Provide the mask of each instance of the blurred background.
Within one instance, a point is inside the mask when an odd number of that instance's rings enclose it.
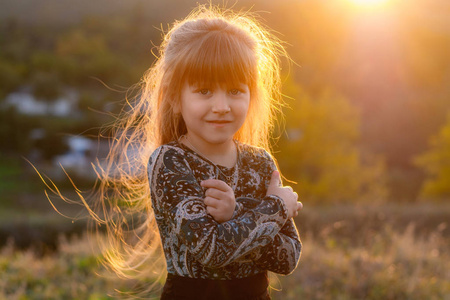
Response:
[[[300,266],[291,276],[272,278],[273,299],[450,299],[450,231],[448,222],[450,215],[450,4],[447,0],[276,0],[239,0],[225,5],[236,10],[253,11],[283,41],[293,63],[283,60],[284,117],[276,131],[272,146],[281,169],[303,201],[305,209],[296,220],[304,245]],[[121,109],[128,90],[152,64],[163,34],[174,20],[182,19],[201,1],[179,0],[2,0],[0,8],[0,299],[111,299],[113,289],[134,290],[140,283],[111,279],[98,265],[99,253],[88,241],[86,213],[81,206],[52,198],[58,214],[44,193],[45,187],[28,160],[43,174],[51,178],[66,196],[75,200],[77,196],[60,165],[84,192],[90,192],[96,178],[90,163],[107,154],[108,142],[98,138],[102,126],[114,121],[113,115]],[[223,5],[225,1],[211,1]]]

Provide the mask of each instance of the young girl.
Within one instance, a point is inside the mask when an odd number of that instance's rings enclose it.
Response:
[[[186,19],[175,24],[166,35],[157,61],[144,77],[140,95],[124,114],[124,122],[111,151],[110,163],[103,172],[103,203],[113,203],[104,209],[111,240],[119,241],[120,247],[114,244],[106,254],[110,264],[120,275],[129,275],[131,270],[136,272],[135,277],[145,277],[147,262],[153,259],[152,251],[157,249],[155,241],[161,239],[168,273],[161,299],[269,299],[267,271],[289,275],[296,267],[300,256],[301,244],[293,219],[302,207],[291,187],[283,187],[274,160],[268,151],[268,140],[280,94],[278,53],[284,54],[281,45],[250,18],[239,14],[200,7]],[[151,154],[145,151],[152,148],[156,150]]]

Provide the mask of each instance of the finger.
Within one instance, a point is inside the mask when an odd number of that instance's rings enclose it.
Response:
[[[205,197],[206,196],[218,199],[218,200],[223,199],[224,199],[228,196],[226,192],[220,190],[215,188],[208,188],[205,193]]]
[[[302,202],[297,202],[297,211],[302,210],[303,209],[303,205]]]
[[[297,202],[298,198],[298,194],[295,192],[293,192],[294,196]]]
[[[210,197],[205,197],[204,200],[204,204],[208,207],[218,208],[218,207],[220,204],[220,200]]]
[[[207,206],[206,208],[208,213],[213,216],[214,216],[219,213],[218,209],[212,206]]]
[[[278,171],[274,171],[272,174],[271,179],[269,183],[270,186],[281,186],[281,182],[280,173]]]
[[[293,188],[290,186],[285,186],[285,188],[286,188],[293,192]]]
[[[216,179],[208,179],[206,180],[205,180],[200,183],[202,187],[207,188],[214,188],[225,192],[230,190],[232,188],[224,182],[224,181]]]

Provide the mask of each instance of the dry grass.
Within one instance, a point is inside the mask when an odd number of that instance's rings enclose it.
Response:
[[[274,299],[450,299],[450,264],[449,243],[442,235],[443,226],[425,237],[416,237],[415,232],[415,226],[411,223],[404,232],[397,232],[389,227],[379,233],[369,233],[368,244],[356,246],[340,242],[339,238],[330,233],[316,237],[309,235],[304,236],[304,248],[299,266],[293,275],[281,278],[282,291],[273,294]]]
[[[450,299],[450,236],[446,221],[450,215],[448,207],[441,206],[417,205],[406,209],[400,209],[396,206],[372,208],[310,208],[298,221],[303,243],[303,251],[299,267],[294,273],[288,276],[272,276],[272,286],[282,291],[272,291],[272,298],[277,299]],[[16,251],[11,244],[3,248],[0,253],[0,299],[111,299],[115,297],[114,290],[132,291],[139,287],[139,283],[119,280],[109,275],[98,263],[99,251],[88,241],[91,236],[86,235],[81,238],[67,240],[62,237],[59,241],[59,251],[52,255],[38,256],[34,250]],[[140,283],[142,287],[150,283]]]
[[[53,255],[40,256],[31,249],[24,251],[15,251],[12,243],[2,249],[0,253],[0,299],[11,300],[18,299],[87,299],[91,300],[114,299],[118,297],[117,289],[125,293],[139,287],[139,283],[128,281],[120,280],[109,273],[101,266],[99,249],[92,246],[96,244],[92,242],[93,236],[87,234],[82,237],[69,240],[60,237],[59,244],[59,251]]]

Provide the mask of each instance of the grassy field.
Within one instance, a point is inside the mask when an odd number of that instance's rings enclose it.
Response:
[[[288,276],[271,275],[272,299],[450,299],[450,233],[448,221],[450,216],[450,205],[424,204],[390,204],[382,206],[360,206],[346,205],[331,207],[307,207],[296,220],[302,237],[303,249],[300,264],[294,273]],[[60,237],[57,243],[57,251],[46,255],[41,255],[32,248],[25,250],[15,250],[12,240],[1,249],[0,256],[0,299],[111,299],[116,297],[114,290],[131,291],[137,286],[149,284],[119,280],[107,273],[98,263],[100,256],[93,236],[85,234],[67,239]],[[159,292],[152,295],[156,299]]]

